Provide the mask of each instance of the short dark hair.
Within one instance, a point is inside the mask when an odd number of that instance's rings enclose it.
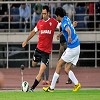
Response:
[[[62,7],[58,7],[57,9],[56,7],[55,15],[58,16],[58,14],[61,18],[62,17],[66,16],[66,12],[65,11]]]
[[[42,7],[43,10],[46,9],[48,13],[49,11],[49,7],[46,5]]]

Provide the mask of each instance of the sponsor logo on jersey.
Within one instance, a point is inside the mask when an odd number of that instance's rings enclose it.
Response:
[[[41,30],[41,34],[51,34],[51,30]]]
[[[78,39],[78,36],[76,36],[71,43],[71,44],[75,43]]]

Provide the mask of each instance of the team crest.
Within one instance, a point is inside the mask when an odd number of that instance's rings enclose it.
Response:
[[[49,23],[51,27],[52,25],[51,21],[50,23]]]

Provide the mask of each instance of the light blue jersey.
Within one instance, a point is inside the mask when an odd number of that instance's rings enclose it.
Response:
[[[74,48],[78,46],[79,44],[80,46],[80,43],[77,35],[75,31],[74,27],[71,22],[69,18],[66,16],[64,16],[61,24],[62,28],[62,31],[65,37],[67,43],[67,47],[70,48]],[[70,44],[68,41],[68,31],[67,33],[66,28],[70,28],[69,29],[71,33],[71,37],[72,41]]]

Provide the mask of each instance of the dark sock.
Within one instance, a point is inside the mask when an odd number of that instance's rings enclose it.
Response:
[[[39,83],[39,82],[36,78],[34,82],[34,83],[31,88],[32,89],[34,90],[35,88]]]

